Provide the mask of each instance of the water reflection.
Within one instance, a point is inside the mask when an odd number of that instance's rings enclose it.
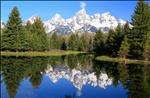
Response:
[[[120,83],[124,86],[122,87],[127,90],[126,95],[130,98],[149,98],[150,94],[150,65],[146,64],[141,65],[135,64],[130,64],[126,65],[125,62],[116,63],[108,62],[102,62],[94,61],[91,56],[83,55],[67,55],[69,56],[51,57],[2,57],[1,60],[1,74],[2,78],[1,79],[1,83],[5,83],[7,92],[10,98],[14,98],[17,94],[17,90],[19,90],[20,84],[24,79],[29,79],[29,81],[32,85],[32,88],[37,89],[39,88],[42,83],[44,75],[45,76],[46,75],[53,83],[57,83],[61,78],[66,79],[66,80],[71,82],[75,88],[79,89],[75,93],[77,94],[64,95],[65,98],[75,98],[75,96],[81,96],[82,98],[82,90],[83,86],[87,84],[96,87],[102,88],[106,90],[109,85],[114,85],[114,89],[117,88]]]
[[[45,73],[45,69],[47,68],[47,59],[45,58],[28,58],[18,57],[20,58],[14,57],[2,57],[1,61],[3,62],[1,62],[2,68],[2,74],[1,74],[3,79],[1,81],[5,83],[6,85],[6,89],[10,97],[10,98],[14,98],[20,85],[20,82],[23,81],[24,78],[28,78],[29,77],[30,79],[31,84],[32,82],[32,87],[34,88],[38,88],[38,87],[41,83],[42,82],[43,74],[40,74],[42,73],[40,72]]]
[[[68,80],[79,90],[81,90],[83,85],[88,84],[89,84],[94,87],[98,86],[105,89],[107,86],[112,84],[112,78],[108,78],[107,74],[104,72],[100,72],[100,74],[98,78],[96,77],[95,72],[94,72],[90,70],[82,70],[82,67],[80,70],[80,65],[79,63],[76,67],[78,68],[76,69],[72,69],[72,70],[68,67],[70,66],[66,66],[60,67],[62,66],[56,66],[54,71],[53,69],[49,64],[49,68],[46,72],[46,75],[50,78],[53,83],[56,83],[59,79],[64,78]]]

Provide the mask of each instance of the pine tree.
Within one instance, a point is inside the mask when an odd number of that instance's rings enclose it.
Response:
[[[114,56],[115,58],[118,54],[119,48],[121,45],[124,35],[124,33],[120,24],[119,23],[115,29],[115,31],[111,29],[109,30],[108,35],[106,42],[107,52],[109,56]]]
[[[38,51],[44,51],[49,50],[49,47],[48,36],[45,30],[42,20],[40,18],[36,18],[36,19],[33,24],[32,27],[32,32],[33,32],[37,35],[36,42],[36,49],[38,49]]]
[[[77,51],[78,49],[78,34],[74,34],[72,33],[68,41],[68,46],[67,44],[68,48],[67,46],[68,50]]]
[[[78,50],[79,51],[83,51],[84,50],[83,39],[79,39]]]
[[[51,36],[50,39],[50,49],[58,49],[59,48],[58,37],[56,30]]]
[[[28,20],[26,25],[26,29],[30,31],[32,31],[32,25],[30,21]]]
[[[78,50],[83,51],[88,51],[89,49],[88,48],[89,44],[90,36],[88,32],[86,32],[81,35],[80,36],[78,46]]]
[[[1,49],[4,50],[16,51],[20,51],[25,50],[23,49],[25,45],[26,47],[26,43],[24,39],[25,39],[25,33],[23,29],[22,22],[21,17],[20,19],[20,14],[18,8],[15,6],[12,11],[9,17],[9,19],[6,24],[5,27],[6,28],[5,32],[2,33],[2,45]]]
[[[88,50],[86,51],[91,52],[93,48],[93,37],[91,35],[88,42]]]
[[[147,33],[147,39],[144,44],[144,51],[143,55],[146,61],[150,60],[150,33]]]
[[[131,30],[129,24],[129,22],[127,20],[123,27],[124,36],[125,35],[126,35],[128,39],[128,40],[132,39],[132,35]]]
[[[116,54],[116,49],[117,43],[115,37],[116,39],[117,34],[114,30],[110,29],[108,32],[108,36],[106,42],[106,50],[108,55],[111,56],[115,56]]]
[[[33,46],[34,47],[35,42],[33,40],[34,39],[33,37],[35,37],[35,36],[33,36],[33,32],[32,32],[32,24],[30,23],[30,21],[27,21],[27,23],[25,27],[26,29],[25,31],[26,31],[27,42],[28,42],[28,45],[26,46],[28,51],[33,51],[34,50]],[[36,48],[35,49],[36,49]]]
[[[66,38],[64,36],[60,38],[60,49],[62,50],[66,50],[67,49]]]
[[[105,54],[105,49],[104,36],[102,31],[100,30],[99,29],[96,33],[96,34],[94,38],[93,47],[93,51],[97,53],[96,54],[100,55]]]
[[[118,25],[115,30],[115,31],[117,34],[114,39],[116,40],[116,46],[114,47],[115,51],[115,55],[117,56],[117,52],[118,52],[124,37],[124,33],[120,24],[118,24]]]
[[[131,53],[134,58],[136,58],[141,59],[144,51],[144,47],[143,47],[146,40],[146,35],[150,30],[150,11],[148,3],[147,3],[142,0],[143,1],[139,1],[136,6],[135,9],[134,14],[132,16],[132,20],[131,18],[133,26],[132,32],[133,40],[132,38],[131,49],[132,50]]]
[[[126,36],[124,36],[124,40],[123,40],[118,52],[120,58],[121,58],[125,59],[129,52],[130,45],[129,44]]]

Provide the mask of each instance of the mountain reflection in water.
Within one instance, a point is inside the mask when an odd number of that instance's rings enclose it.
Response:
[[[127,98],[125,97],[134,98],[150,98],[150,65],[146,64],[141,65],[135,64],[130,64],[126,65],[125,63],[121,63],[103,62],[94,61],[92,57],[87,55],[66,55],[68,56],[42,57],[1,57],[1,87],[2,85],[1,92],[1,98],[5,98],[7,97],[14,98],[21,97],[44,98],[61,98],[74,98],[78,97],[83,98],[98,98],[102,97],[113,98]],[[25,95],[21,95],[20,91],[21,92],[25,93],[29,91],[34,92],[34,94]],[[67,87],[63,90],[59,90],[59,89],[61,84]],[[29,89],[29,87],[25,84],[29,84],[33,87]],[[54,89],[54,85],[59,86],[59,87],[55,88]],[[28,87],[26,91],[23,87]],[[52,88],[49,88],[50,84]],[[50,83],[49,79],[51,80],[51,84]],[[73,86],[68,83],[70,82]],[[60,91],[59,93],[55,92]],[[42,88],[44,84],[44,88]]]
[[[81,90],[83,85],[87,84],[91,84],[89,85],[96,87],[94,86],[98,86],[105,89],[107,88],[105,87],[112,84],[112,78],[108,78],[107,74],[105,72],[101,72],[99,77],[97,78],[95,74],[95,73],[90,70],[75,69],[71,70],[70,70],[69,66],[59,67],[61,66],[56,66],[55,70],[53,70],[53,69],[50,65],[49,68],[46,72],[46,74],[51,80],[52,81],[54,82],[52,83],[56,83],[59,79],[64,78],[68,80],[79,90]],[[80,66],[79,64],[77,67]]]

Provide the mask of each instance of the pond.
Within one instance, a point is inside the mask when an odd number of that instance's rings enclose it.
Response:
[[[91,56],[87,55],[67,55],[65,56],[43,57],[1,57],[1,98],[128,98],[126,97],[133,98],[150,98],[150,65],[127,64],[121,63],[105,62],[95,61]]]

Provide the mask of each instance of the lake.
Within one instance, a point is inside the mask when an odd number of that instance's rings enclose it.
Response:
[[[109,62],[95,61],[91,56],[87,55],[63,55],[65,56],[43,57],[1,57],[1,98],[150,98],[150,65],[142,64],[144,65],[132,64],[126,64],[122,62],[120,63]]]

